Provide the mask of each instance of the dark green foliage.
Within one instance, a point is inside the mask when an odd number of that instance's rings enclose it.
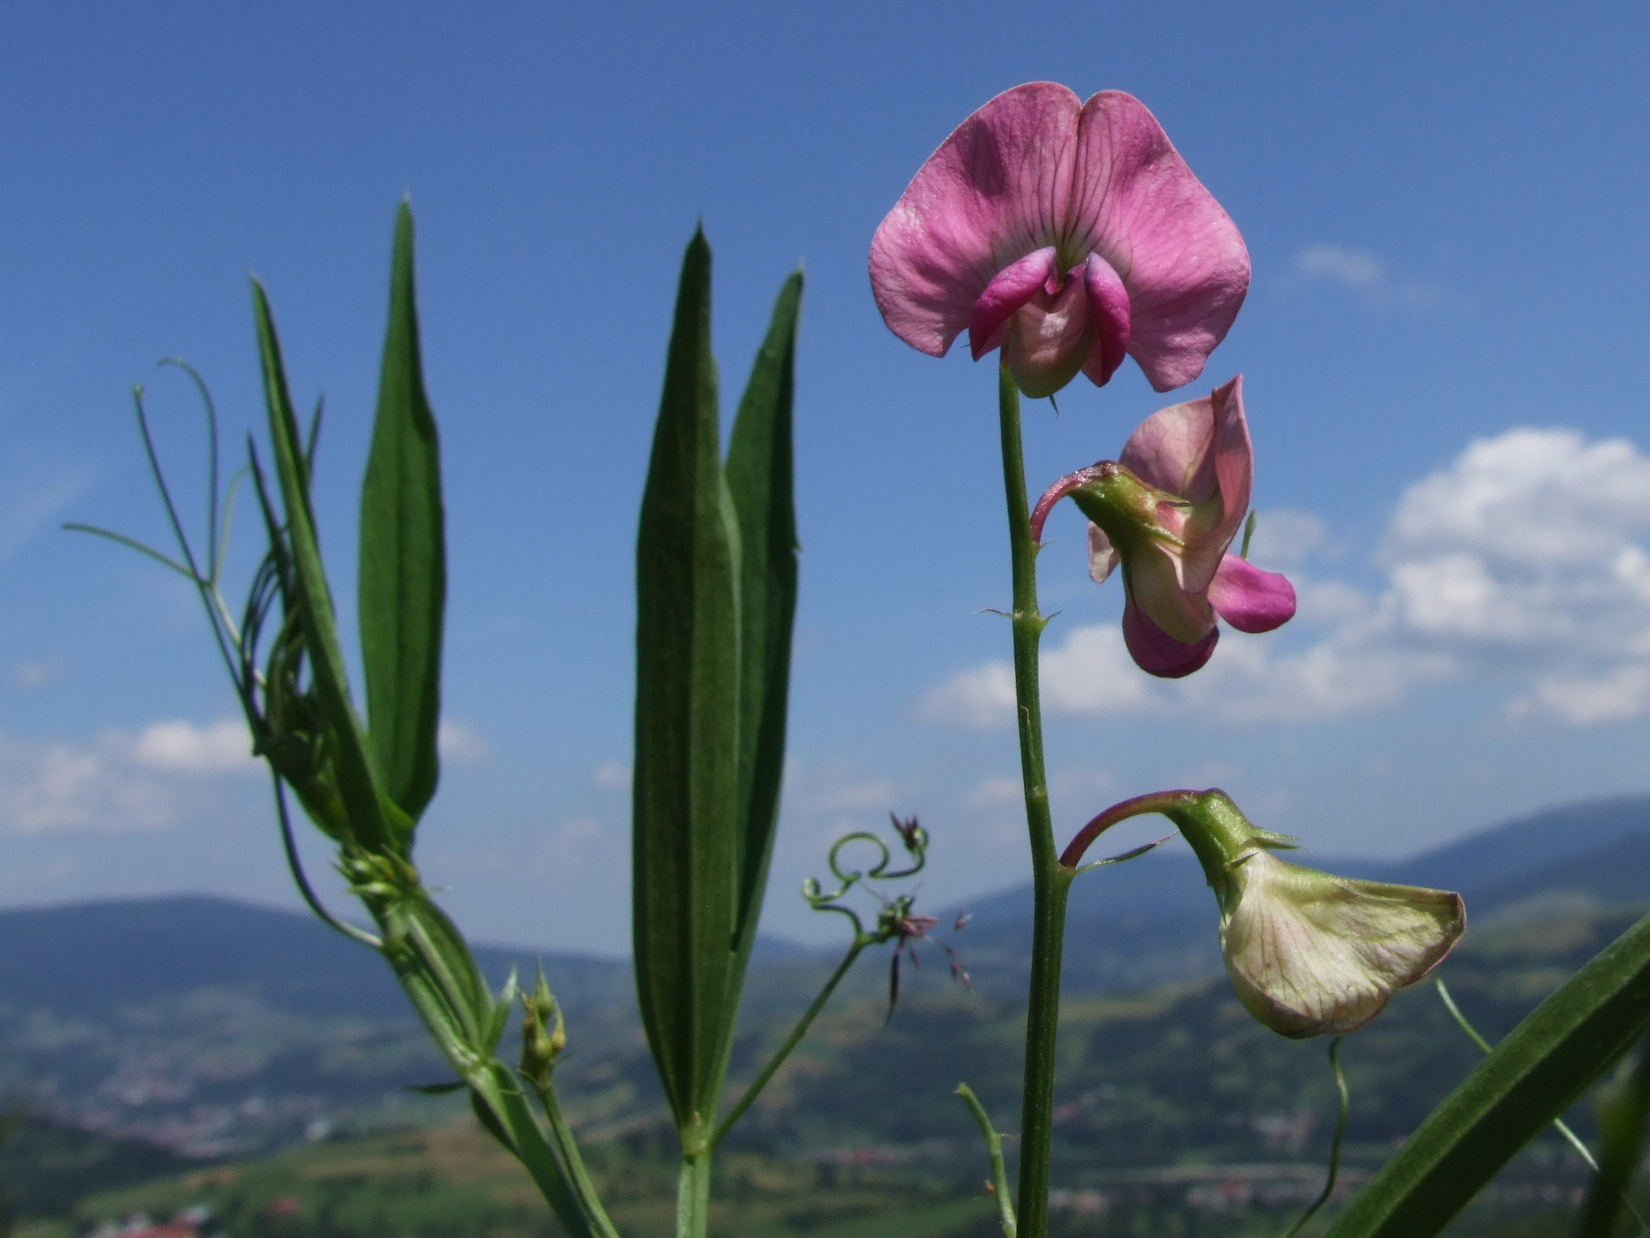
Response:
[[[285,531],[293,567],[294,602],[322,715],[328,754],[353,841],[369,849],[403,850],[410,845],[410,822],[399,812],[391,813],[361,725],[351,701],[344,658],[338,641],[335,614],[322,561],[309,493],[310,463],[297,425],[272,315],[262,286],[253,281],[254,307],[271,439],[285,516]]]
[[[370,738],[387,794],[415,821],[434,794],[438,777],[437,738],[440,710],[440,675],[445,583],[443,512],[436,424],[424,390],[415,299],[412,216],[404,201],[397,215],[389,318],[371,449],[361,494],[358,599]]]
[[[667,1099],[683,1136],[714,1125],[745,968],[759,915],[776,820],[783,760],[791,629],[796,597],[796,547],[791,456],[793,373],[800,276],[786,283],[741,405],[726,471],[721,460],[717,372],[710,341],[711,257],[701,232],[686,250],[640,522],[637,553],[637,661],[633,806],[633,944],[640,1011]]]
[[[665,1091],[680,1128],[712,1117],[737,922],[738,820],[738,530],[722,472],[716,367],[710,348],[710,250],[702,234],[696,234],[685,256],[648,479],[643,498],[637,552],[637,690],[633,817],[633,947],[641,1011]]]
[[[95,1191],[104,1191],[183,1172],[191,1163],[145,1140],[108,1138],[68,1126],[37,1119],[7,1118],[0,1150],[0,1204],[14,1216],[33,1217],[65,1215],[78,1200]]]

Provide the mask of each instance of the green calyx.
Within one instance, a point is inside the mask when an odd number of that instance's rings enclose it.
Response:
[[[1179,504],[1183,501],[1142,481],[1122,465],[1107,461],[1094,466],[1091,479],[1071,490],[1069,495],[1086,517],[1105,532],[1117,549],[1124,553],[1150,543],[1163,543],[1180,546],[1181,540],[1165,528],[1159,516],[1159,505],[1163,503]]]
[[[1262,830],[1254,826],[1223,791],[1213,789],[1202,792],[1185,792],[1160,809],[1178,828],[1197,856],[1209,885],[1214,889],[1224,915],[1231,915],[1241,890],[1233,875],[1237,868],[1262,851],[1294,849],[1297,844],[1292,837]]]

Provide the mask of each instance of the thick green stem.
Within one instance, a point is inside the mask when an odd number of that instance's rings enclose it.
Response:
[[[780,1047],[717,1126],[710,1141],[712,1147],[719,1143],[743,1115],[804,1036],[860,954],[873,939],[868,934],[858,933],[844,957]]]
[[[708,1142],[691,1151],[685,1151],[679,1176],[676,1238],[704,1238],[707,1232],[712,1159],[712,1150]]]
[[[1022,1109],[1018,1231],[1021,1238],[1041,1238],[1047,1227],[1050,1155],[1063,937],[1067,897],[1073,873],[1059,864],[1050,814],[1043,754],[1038,663],[1040,636],[1048,621],[1038,610],[1035,561],[1037,553],[1030,522],[1021,437],[1019,393],[1006,367],[999,370],[1000,431],[1012,567],[1013,603],[1011,615],[1019,739],[1034,888],[1033,942],[1028,1003]]]

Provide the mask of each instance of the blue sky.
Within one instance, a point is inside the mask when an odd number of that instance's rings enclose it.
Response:
[[[1383,5],[1047,4],[1016,22],[1000,6],[677,4],[97,5],[55,2],[0,11],[0,427],[0,904],[198,889],[289,903],[261,781],[244,767],[229,696],[190,594],[139,558],[57,530],[69,518],[163,536],[131,424],[128,389],[143,381],[183,490],[202,453],[188,388],[153,363],[180,354],[202,369],[237,435],[259,418],[246,274],[268,284],[296,391],[330,409],[318,484],[324,543],[336,579],[352,581],[353,512],[375,382],[393,207],[408,192],[417,214],[426,371],[446,447],[451,575],[446,691],[451,756],[420,845],[430,879],[477,936],[614,952],[625,948],[632,539],[677,261],[699,219],[716,249],[716,338],[731,406],[782,277],[801,260],[808,271],[797,410],[803,566],[786,811],[769,912],[775,932],[814,933],[792,892],[836,832],[916,811],[936,837],[924,899],[956,904],[1024,873],[1001,688],[1007,585],[990,366],[919,356],[882,328],[864,276],[870,234],[925,157],[968,112],[1002,89],[1036,77],[1138,94],[1245,233],[1256,271],[1248,303],[1201,385],[1243,372],[1257,456],[1258,559],[1301,583],[1301,617],[1276,637],[1229,635],[1206,672],[1168,689],[1117,663],[1117,592],[1086,581],[1076,516],[1056,520],[1044,570],[1055,809],[1066,832],[1113,799],[1167,786],[1223,784],[1261,822],[1335,854],[1407,854],[1525,810],[1588,795],[1650,790],[1650,303],[1650,16],[1633,7]],[[1159,398],[1129,366],[1102,392],[1080,382],[1026,417],[1032,486],[1114,452]]]

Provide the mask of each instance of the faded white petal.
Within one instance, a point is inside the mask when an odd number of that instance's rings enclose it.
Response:
[[[1397,990],[1422,978],[1446,956],[1465,928],[1465,910],[1459,895],[1449,892],[1341,878],[1289,863],[1257,848],[1229,870],[1232,893],[1222,930],[1222,946],[1230,979],[1242,1004],[1267,1027],[1294,1038],[1351,1031],[1373,1018]]]
[[[1104,583],[1109,577],[1120,561],[1120,557],[1107,535],[1098,525],[1091,522],[1088,529],[1088,537],[1091,578],[1097,583]]]

